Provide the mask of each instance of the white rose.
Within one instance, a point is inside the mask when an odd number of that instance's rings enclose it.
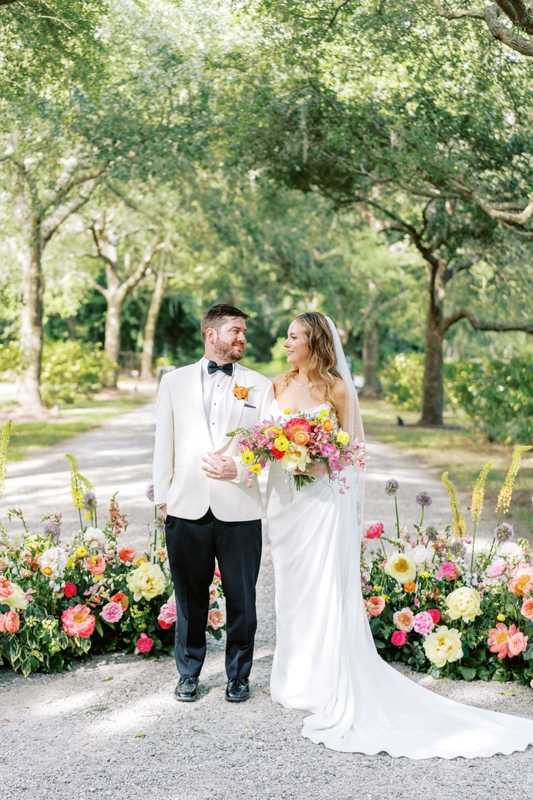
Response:
[[[457,589],[450,593],[446,598],[446,604],[448,607],[448,614],[451,620],[456,620],[460,618],[465,622],[472,622],[476,617],[482,613],[480,605],[481,598],[479,593],[475,588],[465,586]]]
[[[88,543],[90,547],[97,548],[103,548],[105,545],[107,540],[105,535],[101,529],[92,527],[88,527],[85,533],[83,538],[84,542]]]
[[[423,645],[427,658],[439,668],[443,668],[446,663],[455,661],[463,657],[463,653],[461,642],[461,635],[457,629],[448,629],[447,626],[441,626],[425,638]]]
[[[517,558],[522,559],[524,555],[524,552],[521,546],[514,542],[505,542],[500,545],[497,550],[499,555],[505,558]]]

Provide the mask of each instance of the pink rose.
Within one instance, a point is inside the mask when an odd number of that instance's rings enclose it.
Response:
[[[489,565],[486,570],[487,576],[491,578],[495,578],[502,575],[506,566],[506,563],[504,559],[497,559]]]
[[[425,635],[429,634],[433,628],[435,624],[431,615],[431,614],[426,611],[424,611],[417,614],[414,618],[413,623],[413,627],[416,632],[420,634]]]
[[[428,609],[427,612],[431,617],[435,625],[438,624],[441,618],[441,613],[436,609]]]
[[[69,636],[78,636],[81,638],[89,638],[94,631],[96,621],[96,617],[91,614],[89,608],[81,604],[75,606],[67,609],[62,614],[61,619],[63,628]]]
[[[399,611],[395,612],[393,616],[393,621],[396,627],[401,631],[407,632],[413,629],[413,625],[414,617],[413,612],[408,608],[404,608]]]
[[[117,602],[111,601],[104,606],[100,612],[103,619],[109,623],[115,623],[119,621],[122,617],[124,612],[121,603]]]
[[[381,596],[371,596],[366,603],[366,611],[369,616],[377,617],[382,613],[385,608],[386,604],[385,599]]]
[[[3,615],[3,620],[0,624],[0,631],[6,633],[15,633],[19,630],[20,626],[20,619],[18,613],[13,611],[9,611]]]
[[[152,648],[153,644],[153,640],[144,633],[141,633],[136,645],[138,652],[143,653],[148,653]]]
[[[391,639],[392,644],[396,646],[402,646],[406,643],[407,639],[407,635],[406,631],[402,630],[403,631],[396,631],[392,634]]]
[[[373,539],[380,538],[384,530],[384,525],[381,521],[375,524],[370,526],[367,530],[365,534],[365,538],[369,539]]]
[[[524,601],[521,610],[522,615],[533,622],[533,598],[529,598]]]
[[[207,624],[207,626],[213,628],[211,629],[216,630],[221,627],[225,624],[225,616],[222,610],[215,608],[209,610]]]
[[[4,577],[0,575],[0,599],[4,599],[8,597],[13,591],[13,585]]]
[[[177,615],[176,608],[176,604],[175,600],[171,599],[168,602],[162,605],[158,618],[158,622],[163,629],[167,629],[171,627],[176,621]]]
[[[106,568],[106,562],[105,558],[101,555],[93,555],[86,559],[85,566],[90,571],[93,576],[99,575],[104,573]]]

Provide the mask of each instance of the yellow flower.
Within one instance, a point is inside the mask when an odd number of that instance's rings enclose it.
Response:
[[[288,450],[290,443],[287,437],[282,434],[275,439],[274,444],[275,448],[280,452],[284,452]]]
[[[243,463],[248,464],[253,464],[254,458],[254,456],[251,450],[247,449],[241,454],[241,459]]]
[[[328,411],[327,409],[323,409],[320,411],[320,415],[323,417],[327,417],[329,412]]]
[[[337,435],[336,439],[339,443],[344,445],[349,443],[350,439],[350,434],[344,430],[340,430]]]
[[[21,587],[16,584],[12,584],[14,590],[7,597],[2,599],[2,603],[9,605],[12,610],[22,610],[26,609],[28,605],[28,601],[25,597],[25,594]]]
[[[450,473],[446,472],[442,474],[442,480],[448,492],[450,500],[450,504],[452,515],[452,524],[454,536],[457,539],[466,534],[467,527],[466,522],[462,513],[456,490],[454,486],[449,479],[448,474]]]
[[[289,408],[288,408],[283,411],[284,416],[285,415],[287,415],[291,413],[291,409]]]
[[[91,511],[87,510],[86,512],[85,510],[85,518],[86,520],[90,520],[92,519],[92,515]]]
[[[461,635],[457,629],[448,629],[447,626],[441,626],[426,637],[423,646],[428,659],[439,668],[444,667],[446,663],[456,661],[464,656],[461,643]]]
[[[414,561],[409,555],[402,553],[397,553],[388,559],[384,568],[385,573],[396,579],[399,583],[403,584],[416,579],[416,566]]]
[[[72,568],[75,566],[75,562],[69,558],[68,560],[67,558],[66,567],[67,569]]]
[[[334,427],[334,423],[332,419],[328,418],[324,418],[322,424],[322,428],[323,426],[324,431],[328,432],[332,431]]]
[[[426,571],[424,571],[419,573],[421,578],[429,578],[431,577],[431,573]]]
[[[88,555],[88,550],[84,546],[80,546],[77,550],[75,555],[79,558],[83,558]]]
[[[303,445],[298,445],[293,443],[290,448],[285,454],[281,460],[281,463],[284,469],[293,473],[297,468],[302,472],[306,470],[307,465],[311,460],[308,454],[308,449]]]
[[[500,622],[504,622],[506,619],[506,615],[502,614],[498,614],[497,616],[497,620]]]
[[[533,449],[533,445],[521,446],[515,447],[512,458],[512,462],[502,487],[499,494],[496,509],[496,513],[504,514],[508,511],[511,501],[514,483],[521,463],[521,457],[523,453]]]
[[[127,577],[127,585],[131,592],[133,592],[134,599],[137,603],[143,597],[149,600],[161,594],[165,591],[167,583],[164,575],[159,564],[154,564],[146,562],[141,564],[138,568],[130,572]]]
[[[53,570],[49,566],[45,566],[41,571],[42,573],[48,577],[52,575],[53,574]]]
[[[272,426],[265,428],[265,434],[272,432],[277,436],[281,435],[282,434],[282,430],[273,426]]]
[[[382,590],[382,586],[380,585],[375,585],[374,587],[373,585],[373,590],[376,591],[380,591]]]
[[[144,564],[148,562],[148,559],[144,557],[139,557],[136,561],[136,566],[139,567]]]
[[[250,466],[249,471],[254,474],[258,475],[262,472],[262,468],[260,464],[252,464],[254,465]]]
[[[446,598],[446,604],[448,608],[448,614],[451,620],[456,620],[460,618],[465,622],[472,622],[476,617],[482,613],[480,605],[480,595],[478,591],[472,587],[460,587],[452,592]]]

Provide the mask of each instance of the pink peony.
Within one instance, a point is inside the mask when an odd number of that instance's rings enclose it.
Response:
[[[507,657],[511,658],[526,650],[528,637],[521,633],[513,623],[507,630],[507,626],[503,623],[497,623],[495,628],[490,629],[488,643],[491,652],[498,653],[498,658],[503,659]]]
[[[119,621],[122,617],[124,612],[121,603],[117,602],[111,601],[104,606],[100,612],[102,617],[106,622],[111,623],[115,623]]]
[[[525,651],[527,647],[528,639],[523,633],[516,629],[516,626],[512,625],[509,630],[509,640],[508,645],[509,653],[509,657],[515,656]]]
[[[393,620],[396,627],[401,631],[407,632],[412,630],[413,626],[414,616],[412,611],[408,608],[404,608],[399,611],[395,612],[393,616]]]
[[[396,646],[402,646],[406,643],[407,639],[407,635],[406,631],[402,630],[403,631],[396,631],[392,634],[391,639],[392,644]]]
[[[4,599],[11,595],[13,591],[13,585],[4,577],[0,575],[0,599]]]
[[[370,526],[367,530],[365,534],[365,538],[370,539],[374,539],[379,538],[382,536],[384,529],[384,524],[381,522],[379,522]]]
[[[118,556],[120,560],[124,563],[133,563],[136,553],[135,549],[131,547],[122,547],[118,552]]]
[[[171,627],[171,625],[175,623],[177,618],[176,603],[174,599],[170,599],[167,603],[163,604],[158,617],[158,621],[160,625],[163,629],[167,629]]]
[[[513,571],[511,579],[509,583],[509,591],[514,594],[520,597],[533,591],[533,567],[524,563],[519,563]]]
[[[369,616],[377,617],[382,613],[385,608],[386,604],[385,599],[381,596],[371,596],[366,603],[366,611]]]
[[[13,611],[9,611],[4,614],[0,614],[0,633],[15,633],[19,630],[20,626],[20,619],[18,613]]]
[[[89,607],[79,604],[75,606],[67,609],[62,614],[61,619],[63,628],[69,636],[78,636],[81,638],[89,638],[95,630],[96,618],[90,612]]]
[[[144,633],[141,633],[136,645],[138,652],[143,653],[148,653],[152,648],[153,644],[153,640]]]
[[[62,594],[63,593],[65,597],[70,598],[74,596],[77,592],[77,588],[75,584],[71,582],[67,581],[64,586],[62,590]]]
[[[533,622],[533,598],[528,599],[524,600],[521,610],[522,615]]]
[[[425,635],[429,634],[433,628],[435,624],[433,620],[432,615],[426,611],[424,611],[417,614],[414,618],[413,623],[413,627],[416,632],[420,634]]]
[[[94,576],[100,575],[104,573],[106,568],[106,562],[105,558],[101,555],[93,555],[86,559],[85,564],[86,567],[91,573]]]
[[[213,628],[211,629],[216,630],[224,625],[225,621],[225,617],[224,612],[217,608],[209,609],[207,624],[207,626]]]
[[[441,613],[436,609],[427,609],[427,612],[431,617],[435,625],[438,624],[441,618]]]
[[[505,559],[497,559],[489,565],[486,570],[487,577],[494,578],[501,576],[505,570],[506,564]]]

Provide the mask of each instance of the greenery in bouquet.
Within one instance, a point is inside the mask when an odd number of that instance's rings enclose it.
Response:
[[[514,481],[519,468],[522,453],[532,447],[516,447],[511,466],[498,498],[496,522],[491,542],[479,543],[477,532],[483,506],[485,481],[492,462],[484,467],[475,485],[470,506],[471,526],[470,532],[454,487],[445,472],[442,479],[450,495],[452,522],[441,530],[423,524],[425,510],[431,505],[431,498],[425,491],[416,495],[415,501],[421,508],[421,520],[410,529],[401,527],[397,516],[395,536],[386,536],[383,523],[372,524],[366,532],[361,553],[361,581],[365,607],[376,646],[381,656],[390,661],[402,661],[419,671],[425,671],[437,677],[507,681],[514,680],[533,685],[533,554],[527,539],[513,540],[513,527],[502,519],[510,507]],[[385,484],[385,493],[395,499],[400,487],[396,480],[392,479]]]
[[[351,442],[350,434],[340,428],[337,417],[326,409],[313,414],[300,413],[292,417],[288,408],[280,418],[274,418],[256,423],[249,429],[240,428],[227,434],[230,436],[239,436],[239,447],[242,461],[247,467],[247,482],[249,486],[253,485],[253,480],[262,472],[268,461],[278,461],[293,478],[297,490],[313,482],[315,476],[305,473],[310,463],[315,462],[324,464],[331,481],[338,478],[343,493],[346,486],[346,479],[342,474],[346,467],[355,466],[359,471],[365,468],[365,455],[364,444],[357,441]]]
[[[165,542],[164,522],[154,506],[154,523],[149,532],[147,552],[140,554],[121,541],[128,528],[128,517],[121,512],[115,493],[110,501],[108,518],[102,528],[98,527],[96,495],[91,483],[79,473],[76,459],[69,455],[71,466],[71,486],[74,505],[80,515],[80,527],[66,544],[61,535],[62,517],[60,513],[47,514],[43,519],[43,529],[37,533],[30,531],[21,510],[13,507],[7,514],[10,521],[20,521],[20,533],[11,537],[4,526],[0,526],[0,663],[6,662],[14,669],[26,675],[36,670],[57,671],[67,668],[74,662],[94,654],[115,651],[157,655],[174,652],[176,610]],[[207,629],[218,640],[225,628],[221,574],[216,570],[210,590],[210,604]],[[153,488],[148,486],[147,495],[153,502]],[[0,478],[5,474],[5,466],[0,465]]]

